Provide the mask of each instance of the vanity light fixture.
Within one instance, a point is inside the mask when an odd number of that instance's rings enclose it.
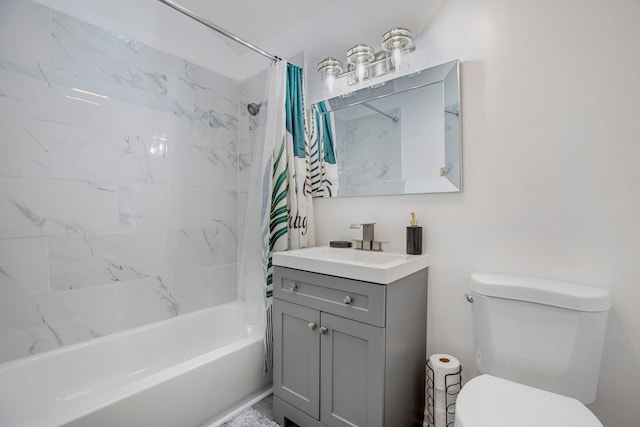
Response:
[[[382,49],[388,53],[390,61],[389,62],[393,68],[394,71],[399,71],[403,61],[404,52],[412,46],[412,34],[409,30],[401,28],[394,28],[383,35],[382,40]]]
[[[320,72],[324,90],[330,95],[333,91],[337,79],[346,77],[349,85],[352,85],[393,72],[397,72],[402,69],[406,61],[406,54],[416,49],[412,40],[412,31],[402,28],[393,28],[384,34],[381,41],[382,51],[376,53],[373,47],[363,44],[357,44],[350,48],[346,53],[348,69],[344,70],[342,61],[332,57],[327,57],[318,64],[318,72]]]
[[[330,93],[332,92],[334,87],[336,78],[343,73],[343,65],[342,61],[332,57],[328,57],[322,61],[318,65],[318,72],[320,72],[323,86]]]
[[[357,44],[347,51],[347,61],[350,65],[350,69],[354,71],[355,80],[358,84],[370,76],[368,65],[372,63],[375,60],[374,49],[370,46],[363,44]]]

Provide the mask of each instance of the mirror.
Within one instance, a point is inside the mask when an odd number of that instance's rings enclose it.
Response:
[[[331,126],[338,176],[337,197],[354,196],[454,192],[461,192],[461,148],[459,72],[459,62],[456,60],[328,100],[317,107],[323,116],[326,126]]]

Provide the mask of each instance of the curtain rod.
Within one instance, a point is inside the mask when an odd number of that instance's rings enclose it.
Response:
[[[271,54],[261,49],[228,31],[209,21],[203,18],[186,8],[170,0],[157,0],[181,13],[197,21],[215,31],[256,52],[268,58],[272,61],[277,62],[281,60],[281,58]]]

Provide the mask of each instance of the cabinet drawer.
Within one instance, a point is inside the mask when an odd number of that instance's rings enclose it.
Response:
[[[340,316],[381,327],[385,327],[385,296],[386,286],[382,285],[314,273],[276,266],[274,270],[274,296],[279,299],[313,308]]]

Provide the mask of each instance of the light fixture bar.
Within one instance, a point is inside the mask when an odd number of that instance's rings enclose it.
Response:
[[[318,70],[321,74],[324,90],[330,94],[333,90],[336,79],[346,77],[348,85],[353,85],[394,72],[398,72],[406,66],[405,54],[415,50],[412,32],[408,29],[396,27],[388,31],[382,36],[381,43],[382,50],[376,53],[371,46],[363,44],[356,44],[346,52],[348,67],[343,71],[342,62],[332,57],[326,58],[318,64]]]

